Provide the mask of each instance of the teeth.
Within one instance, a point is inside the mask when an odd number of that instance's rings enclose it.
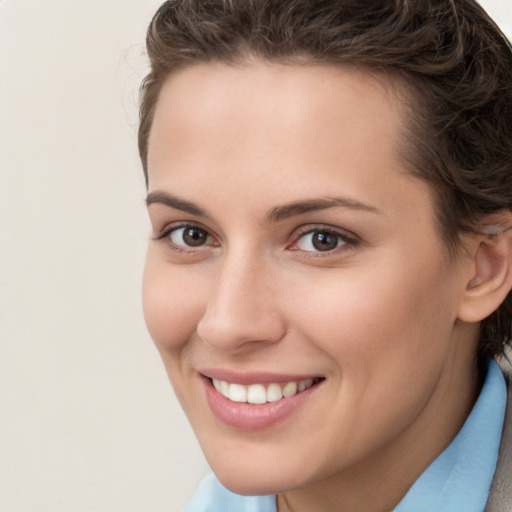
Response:
[[[271,383],[266,387],[262,384],[256,384],[245,386],[240,384],[230,383],[216,379],[211,379],[216,390],[225,397],[235,402],[244,402],[254,404],[263,404],[269,402],[275,402],[285,398],[290,397],[307,389],[313,385],[314,381],[312,378],[299,381],[291,381],[284,384]]]
[[[239,384],[230,383],[229,386],[228,397],[231,401],[238,402],[247,402],[247,387]]]
[[[274,402],[279,400],[283,398],[283,396],[281,388],[278,384],[270,384],[267,389],[267,393],[266,397],[268,402]]]
[[[298,389],[298,386],[296,382],[289,382],[284,386],[283,391],[283,395],[284,397],[288,397],[292,396],[296,394]]]
[[[225,381],[219,381],[220,383],[220,391],[225,397],[229,396],[229,383]]]
[[[298,392],[305,391],[303,390],[307,389],[312,386],[313,382],[313,379],[308,379],[304,381],[300,381],[298,384]]]
[[[264,386],[260,384],[257,384],[248,386],[247,397],[247,402],[254,404],[262,404],[267,402],[266,390]]]

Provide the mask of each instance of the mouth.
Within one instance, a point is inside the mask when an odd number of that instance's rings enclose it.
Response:
[[[305,391],[321,381],[323,378],[309,378],[296,381],[290,381],[282,383],[257,383],[249,385],[234,383],[214,378],[210,379],[215,389],[223,396],[232,402],[243,403],[247,403],[255,405],[261,405],[276,402],[296,395]]]
[[[224,424],[238,430],[256,430],[269,428],[294,416],[296,412],[304,408],[310,401],[309,397],[317,393],[317,389],[321,388],[325,378],[321,377],[309,377],[276,376],[259,374],[247,375],[233,375],[229,373],[212,371],[207,374],[201,373],[207,402],[212,413]]]

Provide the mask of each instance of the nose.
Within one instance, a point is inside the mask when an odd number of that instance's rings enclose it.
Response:
[[[203,341],[218,350],[226,351],[249,350],[265,344],[274,343],[282,339],[286,331],[286,322],[278,307],[277,292],[277,281],[273,279],[267,263],[239,254],[225,259],[216,269],[204,313],[197,326],[197,333]]]

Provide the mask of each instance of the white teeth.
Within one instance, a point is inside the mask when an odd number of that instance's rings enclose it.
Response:
[[[295,395],[297,392],[298,386],[296,382],[288,382],[283,389],[283,396],[285,397],[289,397]]]
[[[246,386],[239,384],[231,383],[229,385],[228,398],[233,401],[238,402],[247,402],[247,390]]]
[[[270,402],[274,402],[279,400],[283,398],[283,396],[281,388],[278,384],[272,384],[268,385],[267,392],[267,401]]]
[[[220,381],[220,391],[225,397],[229,396],[229,383],[225,381]]]
[[[304,381],[300,381],[298,384],[298,392],[305,391],[303,390],[307,389],[312,386],[313,382],[313,379],[308,379]]]
[[[225,381],[221,381],[217,379],[212,379],[213,384],[216,390],[224,396],[229,398],[229,385],[230,384]]]
[[[266,403],[267,400],[266,395],[266,391],[264,386],[260,384],[256,384],[248,386],[247,397],[247,402],[254,404],[261,404]]]
[[[288,398],[309,388],[313,385],[314,381],[312,378],[299,381],[291,381],[284,384],[271,383],[266,387],[262,384],[254,384],[247,386],[228,382],[216,379],[211,379],[216,390],[225,397],[235,402],[245,402],[253,404],[263,404],[269,402],[275,402],[284,398]]]

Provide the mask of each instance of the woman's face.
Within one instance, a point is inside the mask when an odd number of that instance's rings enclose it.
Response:
[[[325,481],[416,456],[441,441],[464,392],[458,382],[465,382],[474,348],[473,332],[457,320],[458,309],[472,272],[468,257],[449,263],[435,225],[432,196],[428,186],[408,175],[397,150],[402,131],[402,111],[392,87],[364,73],[326,66],[282,66],[256,62],[238,67],[215,63],[193,66],[172,74],[161,91],[149,143],[149,211],[152,227],[144,279],[144,307],[147,324],[179,398],[211,466],[225,485],[242,494],[261,494],[303,488]]]

